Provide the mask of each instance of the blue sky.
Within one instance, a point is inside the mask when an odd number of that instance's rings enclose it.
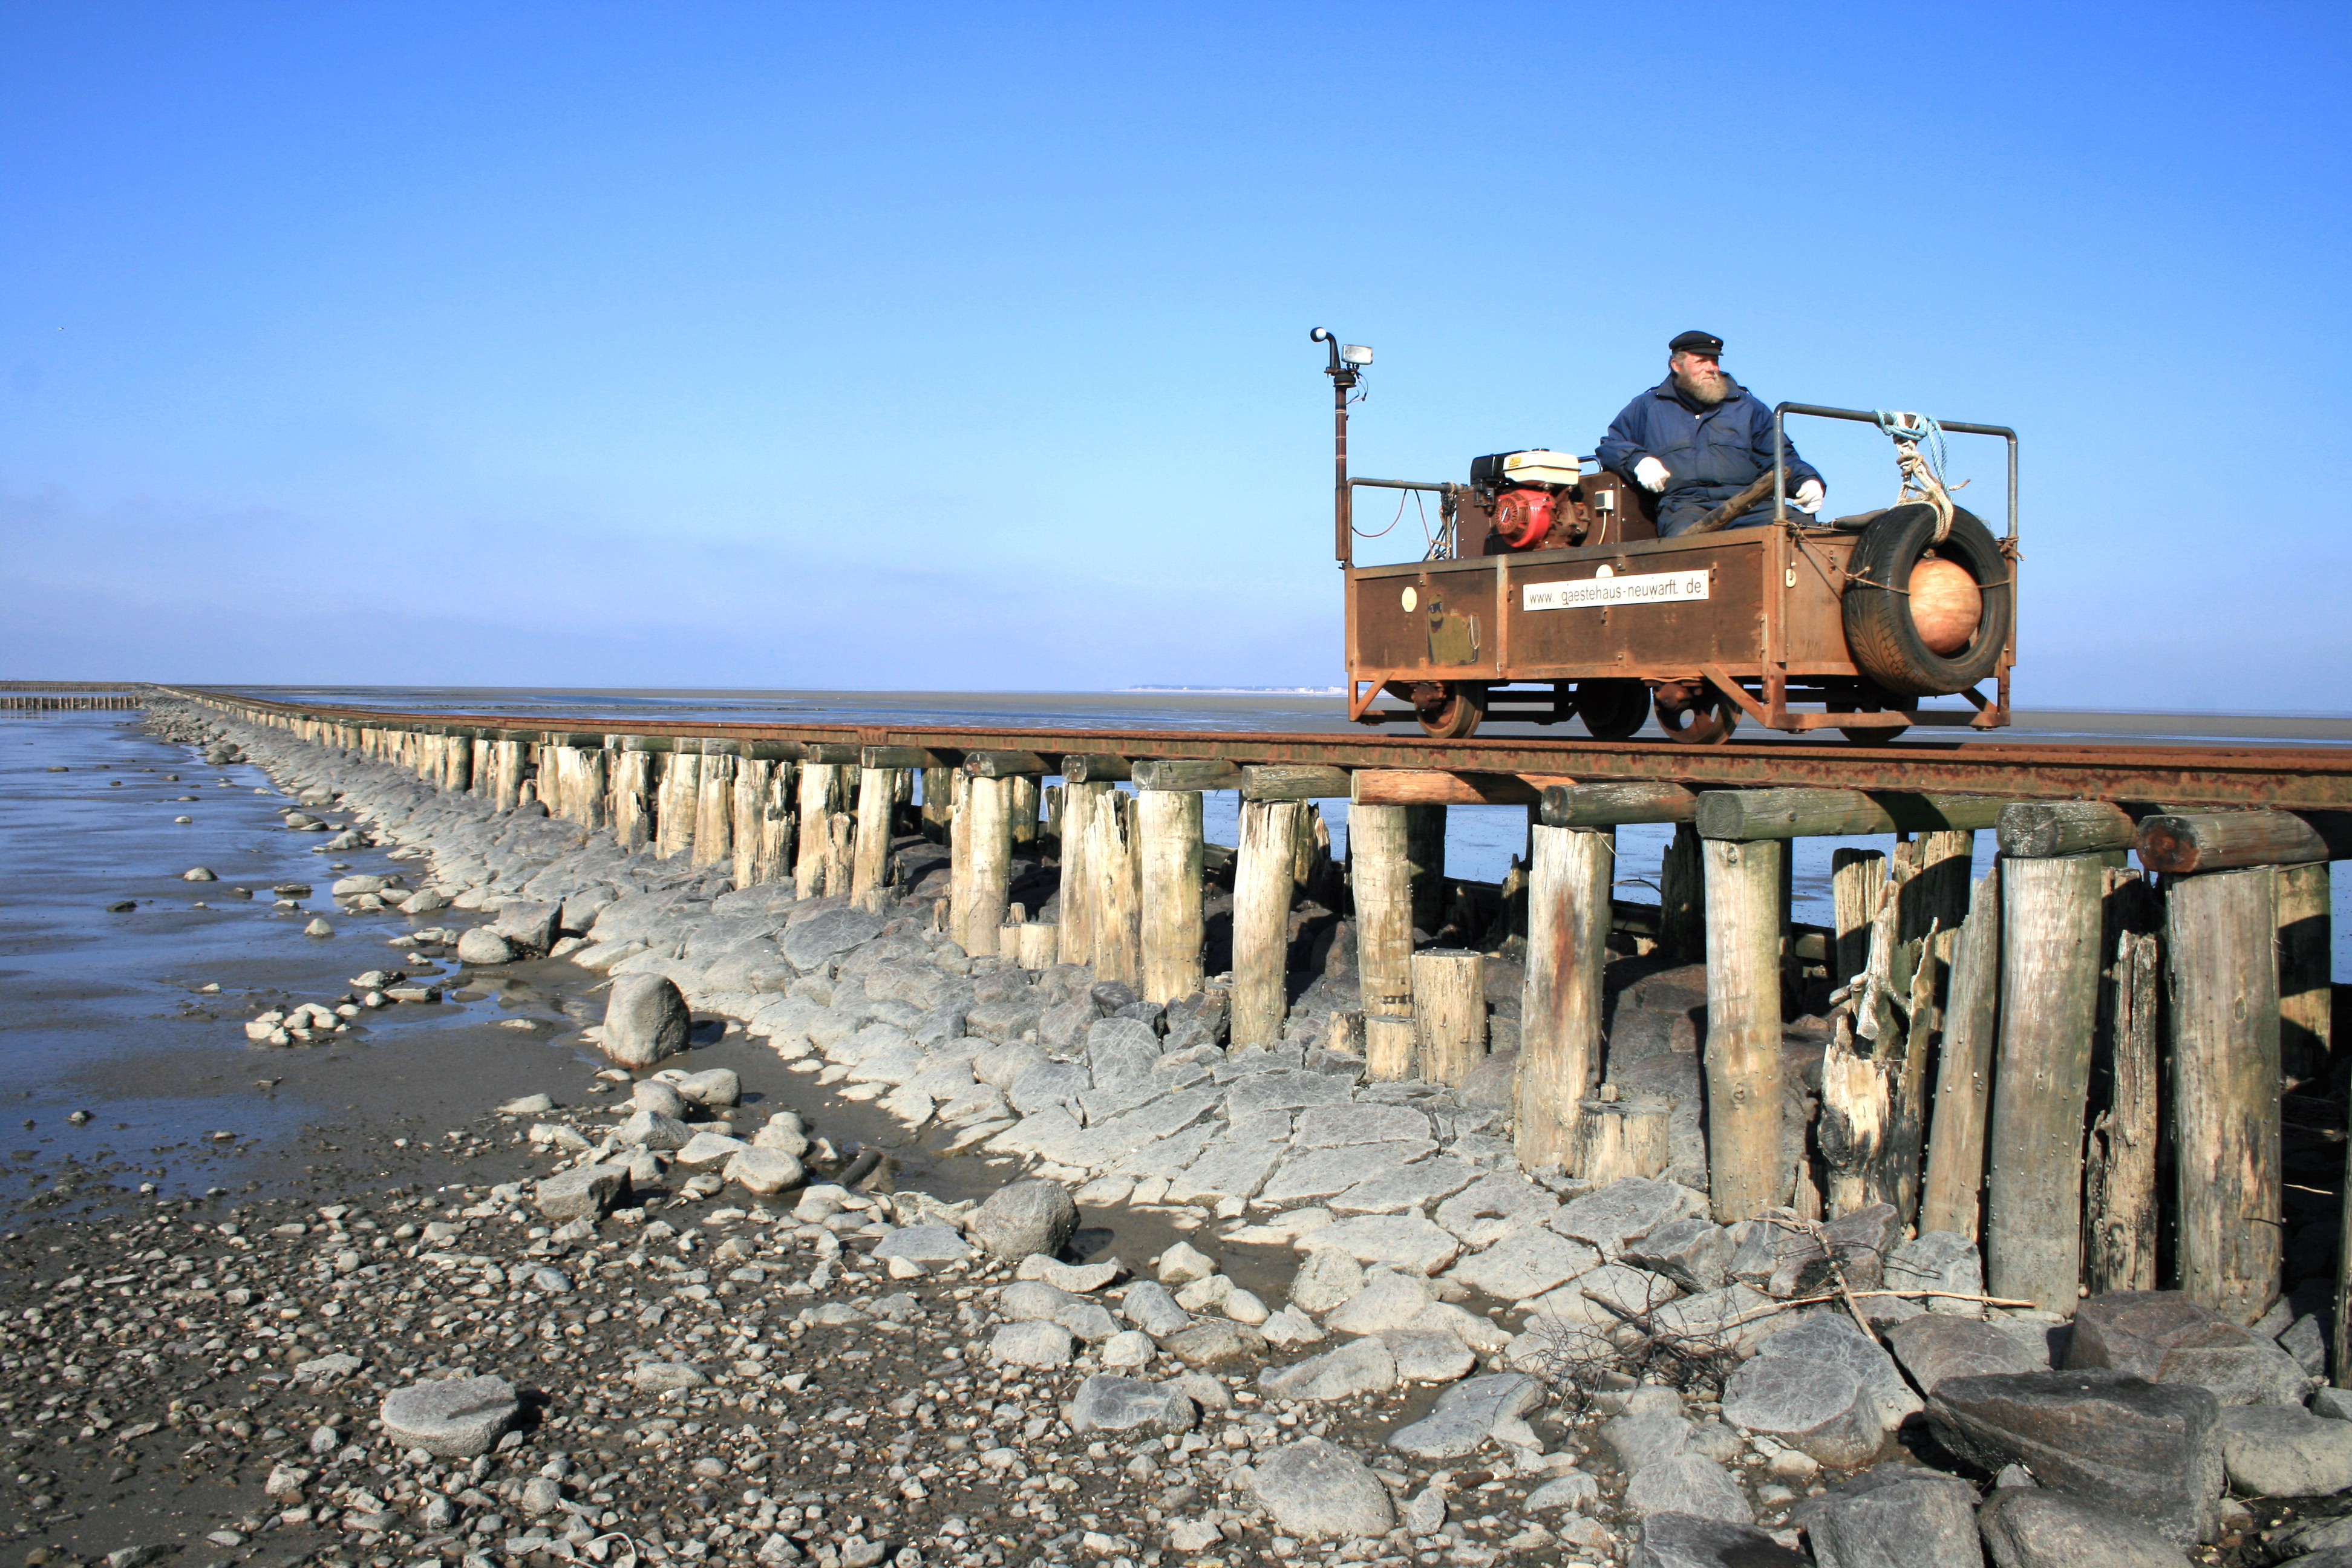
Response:
[[[1585,452],[1685,326],[1724,335],[1728,368],[1765,395],[2013,423],[2026,437],[2020,703],[2347,711],[2347,422],[2330,407],[2345,337],[2347,32],[2342,7],[1209,6],[1145,7],[14,3],[0,7],[0,671],[18,677],[1093,689],[1138,682],[1324,683],[1340,679],[1338,583],[1328,555],[1328,396],[1307,329],[1325,323],[1380,354],[1354,432],[1360,472],[1458,479],[1474,454],[1538,443]],[[1894,470],[1876,435],[1798,433],[1843,510],[1881,503]],[[1990,445],[1954,452],[1990,515],[2000,482]]]

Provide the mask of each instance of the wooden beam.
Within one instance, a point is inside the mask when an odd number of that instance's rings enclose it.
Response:
[[[962,753],[908,746],[867,746],[861,749],[860,764],[862,769],[925,769],[955,766]]]
[[[1061,773],[1066,784],[1128,781],[1131,776],[1131,764],[1127,757],[1107,753],[1073,753],[1061,758]]]
[[[2136,841],[2137,825],[2131,814],[2111,802],[2014,802],[2004,807],[1996,825],[2000,852],[2008,858],[2041,858],[2131,848]]]
[[[1994,826],[2008,801],[1997,796],[1803,789],[1706,791],[1698,799],[1694,820],[1701,837],[1717,840],[1750,841],[1802,837],[1863,836],[1905,831],[1969,830]]]
[[[808,742],[803,744],[802,761],[820,764],[852,767],[859,766],[863,750],[862,745],[830,742]]]
[[[2343,814],[2297,814],[2272,811],[2153,815],[2140,821],[2134,848],[2144,868],[2165,875],[2181,875],[2258,866],[2294,865],[2352,858],[2352,836]]]
[[[1527,775],[1432,770],[1367,770],[1353,773],[1351,802],[1368,805],[1538,805],[1545,788],[1576,782],[1555,775]]]
[[[1033,752],[1011,751],[974,751],[964,753],[961,765],[967,774],[976,779],[1005,779],[1021,775],[1043,775],[1055,770],[1045,757]]]
[[[1676,783],[1548,784],[1541,792],[1539,824],[1554,827],[1596,827],[1644,823],[1689,822],[1695,812],[1698,792]]]
[[[1243,767],[1240,792],[1244,801],[1302,801],[1318,799],[1349,799],[1352,795],[1349,770],[1317,765],[1269,764]]]
[[[1219,759],[1176,759],[1136,762],[1132,767],[1132,779],[1139,791],[1157,792],[1183,791],[1194,792],[1239,788],[1243,776],[1240,765]]]

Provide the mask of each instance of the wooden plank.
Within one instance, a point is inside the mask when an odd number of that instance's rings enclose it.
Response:
[[[2337,814],[2302,815],[2273,811],[2152,815],[2140,821],[2134,850],[2145,868],[2166,875],[2183,875],[2257,866],[2294,865],[2352,858],[2352,833],[2345,832],[2344,818]]]
[[[1711,1202],[1717,1223],[1733,1224],[1785,1202],[1793,1173],[1782,1158],[1783,1082],[1781,1026],[1782,870],[1789,854],[1785,843],[1770,839],[1751,842],[1710,839],[1703,842],[1707,921],[1708,1026],[1706,1056]]]
[[[2004,797],[1857,790],[1771,789],[1703,792],[1693,817],[1703,838],[1739,841],[1819,837],[1864,836],[1902,831],[1970,830],[1994,826],[2008,802]]]
[[[1316,765],[1268,764],[1243,767],[1240,791],[1243,801],[1300,801],[1351,798],[1350,773],[1344,769]]]
[[[1662,822],[1688,823],[1695,813],[1698,792],[1677,783],[1596,784],[1548,784],[1541,790],[1539,822],[1552,827],[1587,827]]]
[[[2106,802],[2012,802],[2003,809],[1996,827],[2001,855],[2011,858],[2043,858],[2132,847],[2137,829],[2133,816],[2121,806]]]
[[[2077,1300],[2081,1270],[2081,1186],[2086,1103],[2096,1011],[2102,919],[2102,863],[2095,855],[2008,862],[2004,867],[1999,1055],[1991,1120],[1986,1259],[1988,1288],[1995,1295],[2032,1300],[2045,1310],[2071,1312]]]
[[[2256,1321],[2276,1298],[2283,1246],[2277,973],[2273,949],[2276,926],[2274,877],[2268,867],[2258,867],[2168,879],[2166,931],[2178,1193],[2177,1268],[2180,1289],[2191,1299],[2243,1325]]]
[[[1138,791],[1200,791],[1238,788],[1244,776],[1240,765],[1217,759],[1178,759],[1138,762],[1132,765],[1132,777]]]

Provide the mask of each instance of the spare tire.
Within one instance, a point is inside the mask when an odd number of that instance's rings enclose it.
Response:
[[[1975,515],[1957,508],[1949,533],[1940,544],[1935,543],[1936,510],[1923,502],[1890,508],[1864,528],[1850,559],[1843,602],[1843,626],[1851,657],[1864,673],[1889,692],[1906,696],[1943,695],[1969,689],[1993,673],[2011,638],[2013,621],[2013,590],[2009,564],[1993,536]],[[1912,619],[1907,588],[1913,569],[1932,546],[1938,557],[1960,565],[1979,586],[1982,614],[1969,643],[1947,658],[1927,648]]]

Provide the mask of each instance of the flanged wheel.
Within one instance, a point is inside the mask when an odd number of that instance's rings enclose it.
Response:
[[[1576,710],[1595,740],[1623,741],[1637,733],[1650,714],[1650,693],[1643,682],[1634,679],[1601,679],[1577,682],[1574,698]]]
[[[1911,726],[1906,723],[1894,726],[1839,726],[1839,731],[1848,742],[1859,744],[1880,744],[1891,742],[1906,732]],[[1825,710],[1832,713],[1884,710],[1878,701],[1864,701],[1851,698],[1832,698],[1825,702]]]
[[[1658,721],[1670,740],[1685,744],[1717,744],[1727,740],[1736,728],[1739,710],[1730,699],[1707,683],[1671,683],[1659,687],[1654,699]]]
[[[1415,688],[1413,714],[1424,733],[1434,740],[1465,739],[1475,733],[1486,715],[1488,691],[1484,685],[1447,682]]]

